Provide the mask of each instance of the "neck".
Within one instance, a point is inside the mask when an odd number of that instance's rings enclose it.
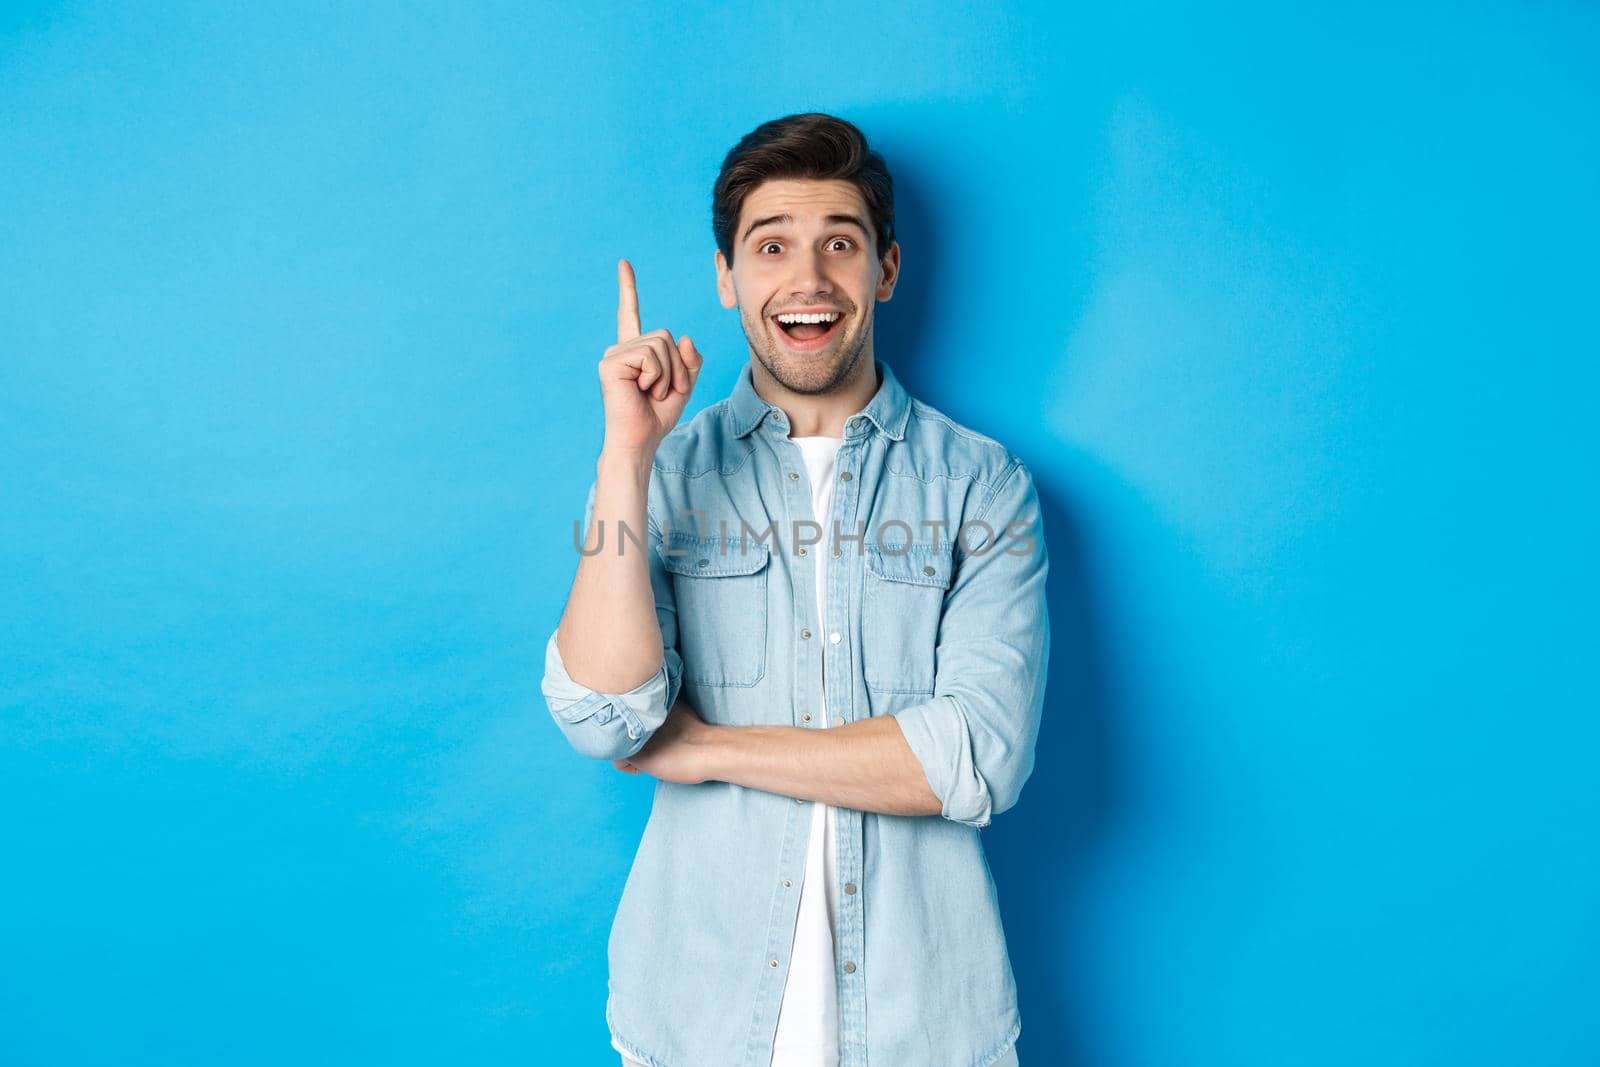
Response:
[[[758,360],[751,359],[752,384],[758,396],[782,410],[790,423],[789,437],[843,437],[846,420],[866,407],[880,386],[875,357],[869,352],[863,354],[854,373],[836,389],[824,394],[806,394],[794,392],[786,388],[770,375]]]

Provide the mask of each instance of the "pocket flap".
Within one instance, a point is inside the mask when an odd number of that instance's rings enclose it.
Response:
[[[676,574],[699,577],[717,577],[755,574],[768,564],[770,548],[762,542],[738,538],[700,538],[688,533],[672,532],[663,547],[662,556],[666,570]]]
[[[948,589],[952,579],[953,563],[951,545],[947,542],[936,548],[930,545],[911,545],[903,552],[886,551],[874,543],[866,545],[868,571],[880,579]]]

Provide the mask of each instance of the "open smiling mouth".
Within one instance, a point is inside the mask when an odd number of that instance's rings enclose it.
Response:
[[[833,313],[832,321],[826,321],[826,316],[817,314],[793,316],[786,312],[771,318],[788,347],[801,351],[817,350],[829,344],[837,331],[841,329],[844,318],[843,313]],[[797,319],[805,321],[783,321],[789,319]]]

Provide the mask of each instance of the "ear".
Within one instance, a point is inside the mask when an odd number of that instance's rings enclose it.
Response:
[[[897,241],[893,241],[880,261],[880,268],[882,275],[876,290],[876,299],[881,302],[889,300],[898,281],[900,264],[900,248]]]
[[[720,300],[723,307],[729,309],[736,307],[738,302],[730,267],[727,263],[720,249],[715,252],[715,261],[717,277],[717,287]]]

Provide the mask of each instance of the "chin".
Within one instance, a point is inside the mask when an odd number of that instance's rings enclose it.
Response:
[[[771,346],[765,348],[763,361],[768,371],[779,383],[792,392],[804,394],[818,394],[830,392],[842,383],[859,354],[850,343],[850,339],[845,338],[827,350],[805,354],[786,351],[780,342],[774,341]]]

